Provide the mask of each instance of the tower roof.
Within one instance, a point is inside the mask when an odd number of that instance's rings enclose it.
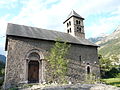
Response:
[[[84,20],[84,18],[82,17],[77,13],[73,10],[72,10],[65,21],[62,23],[64,23],[69,19],[72,17],[76,17]]]

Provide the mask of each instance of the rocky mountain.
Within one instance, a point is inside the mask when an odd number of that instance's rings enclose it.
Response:
[[[101,34],[97,37],[96,37],[91,38],[87,39],[94,43],[98,43],[96,42],[100,41],[108,35],[106,34],[102,34],[104,33]]]
[[[4,62],[5,64],[6,60],[6,56],[0,54],[0,61]]]
[[[98,37],[96,42],[95,43],[101,46],[99,48],[99,53],[103,55],[104,56],[108,57],[112,55],[115,55],[119,57],[120,59],[120,26],[118,27],[117,28],[114,32],[107,36],[103,37],[102,38]]]

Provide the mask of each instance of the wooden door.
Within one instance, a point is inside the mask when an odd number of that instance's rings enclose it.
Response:
[[[39,83],[39,62],[37,61],[30,61],[28,67],[28,83]]]

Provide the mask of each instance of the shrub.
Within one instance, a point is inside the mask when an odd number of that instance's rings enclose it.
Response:
[[[116,78],[120,78],[120,74],[119,72],[116,76]]]

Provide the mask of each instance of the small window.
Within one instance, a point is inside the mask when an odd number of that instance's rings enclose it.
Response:
[[[67,33],[69,33],[69,29],[68,28]]]
[[[87,74],[90,74],[90,68],[91,67],[87,66]]]
[[[69,26],[68,22],[67,24],[67,28]]]
[[[79,29],[79,27],[76,28]]]
[[[71,27],[69,30],[71,34]]]
[[[80,25],[80,20],[79,23]]]
[[[79,58],[80,64],[82,60],[80,55]]]
[[[81,28],[79,28],[80,33],[81,32]]]
[[[76,24],[78,24],[78,20],[76,20]]]
[[[71,22],[69,20],[69,25],[71,25]]]

